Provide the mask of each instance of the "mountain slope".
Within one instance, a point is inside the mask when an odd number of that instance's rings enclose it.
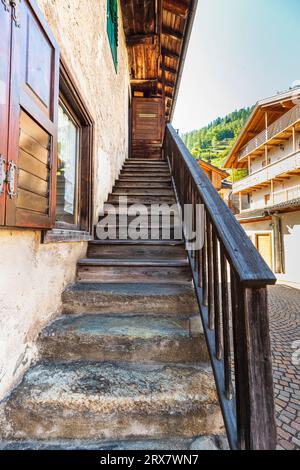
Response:
[[[226,158],[234,142],[251,113],[253,108],[243,108],[228,115],[223,118],[218,118],[207,126],[182,135],[183,140],[193,155],[196,159],[200,158],[222,169]]]

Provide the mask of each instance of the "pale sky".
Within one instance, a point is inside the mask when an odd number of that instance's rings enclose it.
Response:
[[[173,126],[183,132],[203,127],[216,118],[246,106],[251,106],[259,100],[273,95],[280,91],[286,90],[296,82],[300,83],[300,0],[199,0],[198,8],[173,121]]]

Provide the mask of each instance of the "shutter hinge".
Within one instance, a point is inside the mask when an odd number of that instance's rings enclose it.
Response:
[[[13,19],[15,23],[16,27],[18,27],[18,29],[21,25],[20,20],[20,9],[21,1],[23,0],[10,0],[10,3],[12,7],[12,13]]]
[[[5,11],[9,11],[10,7],[10,0],[1,0],[1,1],[4,6]]]
[[[4,193],[4,187],[6,179],[6,174],[5,167],[6,163],[5,160],[1,154],[0,155],[0,195]]]
[[[8,187],[8,188],[7,192],[10,199],[11,199],[17,195],[16,191],[15,190],[15,177],[17,169],[17,167],[11,160],[8,164],[8,170],[6,174],[6,178],[5,182],[7,183]]]

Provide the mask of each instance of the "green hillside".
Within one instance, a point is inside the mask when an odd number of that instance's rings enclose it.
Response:
[[[234,142],[248,118],[253,108],[243,108],[228,115],[223,118],[218,118],[207,126],[198,130],[183,134],[182,138],[194,157],[197,159],[202,159],[222,169],[226,158]]]

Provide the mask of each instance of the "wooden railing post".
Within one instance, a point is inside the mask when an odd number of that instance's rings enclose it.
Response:
[[[247,448],[255,450],[268,450],[276,448],[276,434],[272,364],[269,325],[267,295],[267,289],[265,285],[262,287],[245,287],[243,290],[244,316],[247,351],[248,377],[248,397],[250,409],[249,421],[247,429],[246,440]]]

